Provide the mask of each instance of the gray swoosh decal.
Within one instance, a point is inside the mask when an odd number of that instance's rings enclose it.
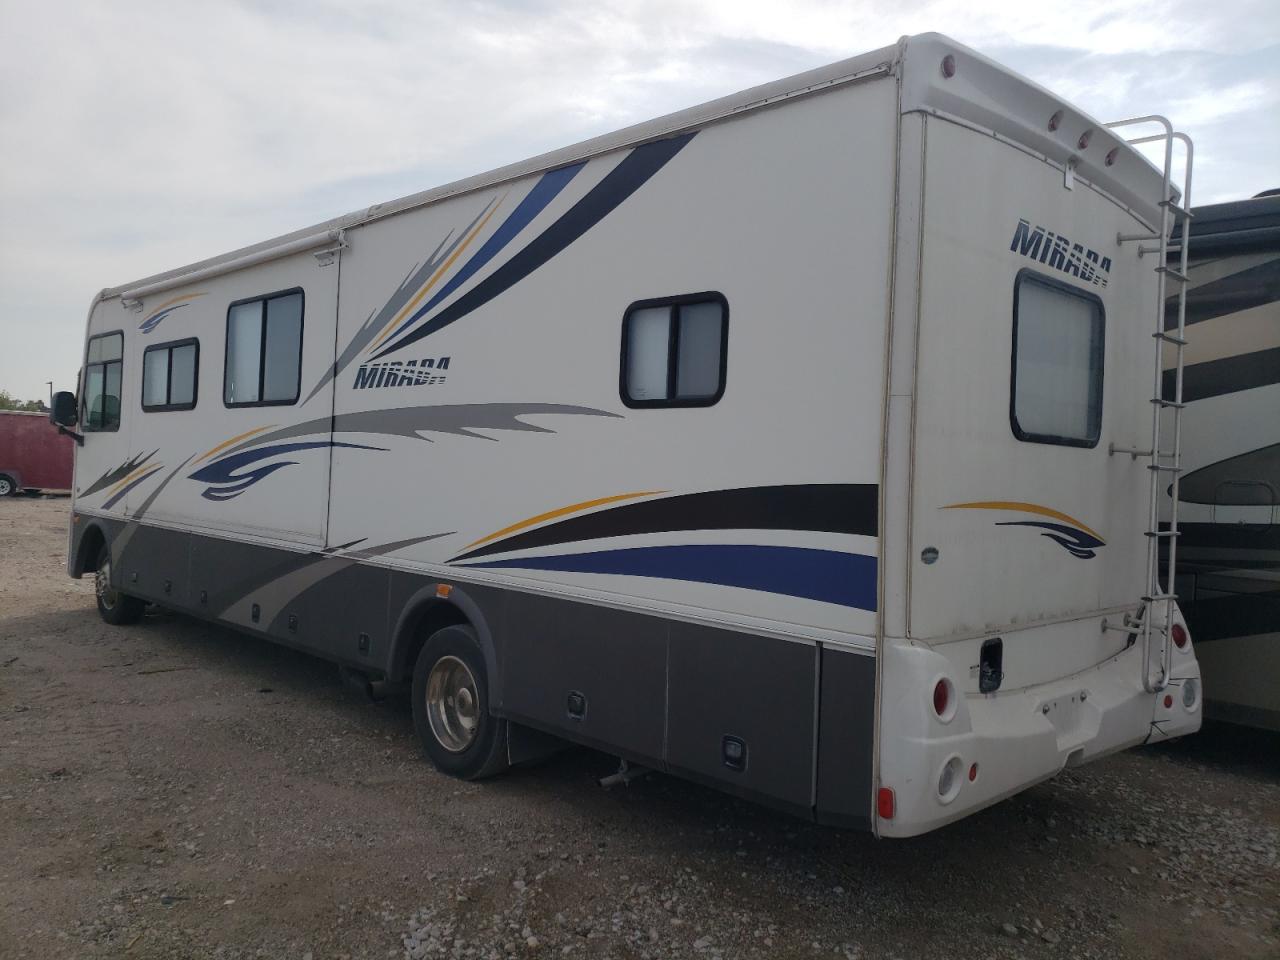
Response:
[[[322,375],[303,402],[308,402],[354,360],[357,355],[378,335],[389,320],[396,315],[426,281],[454,251],[497,200],[495,195],[467,226],[456,234],[451,230],[424,263],[408,275],[397,290],[381,309],[372,313],[332,366]]]
[[[554,433],[552,429],[523,422],[520,417],[532,415],[578,415],[620,418],[619,414],[599,409],[574,405],[539,403],[492,403],[480,404],[429,405],[348,413],[318,418],[282,428],[245,440],[219,455],[224,457],[249,447],[333,430],[334,435],[349,433],[366,433],[410,438],[431,442],[422,433],[436,433],[484,439],[495,439],[471,432],[475,430],[499,430],[523,432]]]

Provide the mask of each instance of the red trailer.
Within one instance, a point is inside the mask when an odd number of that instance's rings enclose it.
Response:
[[[17,411],[0,411],[0,497],[13,495],[24,489],[69,491],[72,485],[73,465],[73,441],[68,435],[61,435],[45,413]]]

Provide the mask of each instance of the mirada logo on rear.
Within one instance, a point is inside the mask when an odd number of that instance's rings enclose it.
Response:
[[[1016,225],[1009,250],[1099,287],[1106,288],[1112,263],[1110,258],[1039,225],[1033,227],[1027,219],[1021,218]]]

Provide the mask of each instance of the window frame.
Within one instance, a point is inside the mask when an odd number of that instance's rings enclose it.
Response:
[[[140,387],[140,404],[143,411],[148,413],[157,412],[184,411],[194,409],[198,400],[200,365],[200,346],[198,338],[191,337],[147,346],[144,350],[142,368],[142,381]],[[190,403],[169,403],[172,389],[172,369],[173,349],[188,345],[195,345],[195,364],[193,374],[192,399]],[[150,404],[145,403],[146,389],[146,354],[160,350],[169,350],[169,355],[166,370],[166,401],[161,404]]]
[[[1032,269],[1024,267],[1014,277],[1012,304],[1013,317],[1009,401],[1009,419],[1012,432],[1017,441],[1092,449],[1101,442],[1105,384],[1106,333],[1106,311],[1104,302],[1098,295]],[[1022,428],[1017,417],[1017,373],[1018,369],[1019,297],[1022,284],[1027,280],[1061,292],[1095,306],[1097,310],[1098,343],[1096,349],[1097,362],[1096,371],[1091,370],[1091,394],[1096,387],[1097,404],[1096,423],[1091,425],[1092,439],[1033,433]]]
[[[81,371],[81,395],[79,399],[80,415],[79,422],[81,433],[118,432],[123,418],[123,403],[124,381],[123,361],[125,349],[124,329],[117,329],[89,336],[85,343],[84,361]],[[119,387],[120,395],[115,424],[110,427],[90,427],[87,406],[87,389],[92,367],[102,368],[103,393],[107,382],[106,368],[114,362],[120,365]],[[120,357],[114,360],[104,361],[89,361],[89,350],[94,341],[108,338],[114,336],[120,336]]]
[[[224,327],[224,372],[221,396],[225,408],[240,408],[296,405],[301,395],[302,365],[305,331],[306,297],[303,287],[295,287],[239,299],[228,304]],[[298,379],[292,399],[263,400],[266,369],[265,363],[268,326],[268,303],[272,300],[281,298],[297,294],[302,298],[302,307],[299,318]],[[229,367],[230,328],[232,310],[236,307],[260,301],[262,307],[258,363],[259,367],[257,401],[228,401],[227,396],[227,379]]]
[[[729,305],[726,297],[717,290],[635,301],[625,309],[622,321],[619,378],[619,393],[624,406],[634,409],[710,407],[719,402],[727,389],[727,370],[729,319]],[[717,391],[710,396],[681,398],[674,395],[676,391],[679,355],[680,328],[679,319],[679,307],[704,303],[716,303],[721,307],[720,354]],[[629,334],[633,315],[638,311],[668,306],[667,387],[670,398],[638,399],[631,396],[628,389]]]

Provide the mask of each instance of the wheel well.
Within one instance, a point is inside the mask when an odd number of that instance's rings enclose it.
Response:
[[[419,653],[429,637],[438,630],[448,626],[470,624],[468,617],[453,604],[442,600],[425,604],[414,612],[403,628],[402,635],[398,640],[398,651],[392,669],[391,679],[398,681],[406,679],[411,675]]]
[[[73,575],[78,578],[91,570],[96,570],[97,557],[105,542],[105,536],[98,525],[94,524],[89,526],[78,542],[73,571]]]

